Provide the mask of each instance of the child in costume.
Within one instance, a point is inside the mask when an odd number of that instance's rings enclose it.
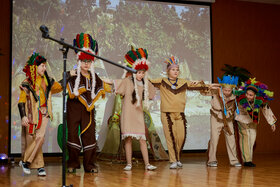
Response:
[[[77,74],[68,78],[67,88],[69,96],[67,100],[67,121],[68,135],[67,146],[69,154],[68,167],[68,172],[73,173],[75,170],[80,168],[79,156],[82,148],[84,153],[83,164],[85,172],[98,172],[98,169],[95,163],[96,161],[96,150],[97,148],[95,134],[95,117],[94,104],[101,96],[105,98],[105,91],[109,93],[111,89],[109,85],[103,82],[94,71],[94,57],[82,52],[75,51],[77,55],[77,60],[78,64],[77,69]],[[82,33],[77,35],[75,40],[74,38],[74,46],[81,48],[90,53],[98,55],[98,46],[97,41],[92,38],[89,34]],[[80,125],[80,139],[78,133],[79,127]]]
[[[113,106],[112,112],[109,118],[105,124],[104,122],[104,128],[100,131],[98,140],[99,148],[101,148],[101,152],[97,157],[103,160],[109,160],[118,162],[123,160],[125,151],[123,151],[123,144],[121,140],[120,124],[121,106],[122,98],[120,95],[116,95],[114,99],[114,104],[110,103],[106,103]],[[148,152],[153,156],[154,160],[168,160],[168,155],[165,150],[161,142],[161,140],[156,130],[151,116],[149,110],[144,108],[144,118],[146,133],[146,138],[149,145]],[[135,151],[140,152],[139,140],[132,140],[132,151],[135,152]],[[107,130],[106,134],[101,135],[103,129],[103,131]],[[104,146],[101,145],[104,138]],[[108,108],[110,107],[112,106],[108,106]],[[136,156],[133,157],[137,158]]]
[[[47,123],[48,125],[49,117],[52,121],[52,110],[51,95],[62,91],[62,87],[59,83],[54,81],[51,77],[49,77],[46,71],[46,59],[38,53],[33,53],[27,62],[23,70],[26,75],[26,79],[21,83],[20,88],[21,90],[18,105],[19,110],[21,118],[22,130],[22,155],[23,159],[20,163],[21,168],[22,166],[24,174],[31,174],[30,168],[37,168],[39,176],[45,176],[46,172],[44,168],[44,161],[43,157],[42,146],[44,142],[44,139]]]
[[[140,143],[140,147],[145,165],[145,170],[154,170],[157,168],[150,164],[149,161],[148,152],[145,133],[145,126],[143,110],[143,106],[148,108],[148,100],[153,98],[155,94],[155,90],[151,83],[147,79],[147,72],[149,68],[149,62],[147,61],[148,55],[147,50],[140,48],[136,49],[132,48],[125,56],[125,63],[130,67],[138,71],[137,73],[127,77],[123,79],[114,81],[115,92],[123,97],[122,101],[121,126],[121,136],[125,143],[125,148],[127,164],[124,170],[128,171],[132,169],[132,138],[138,139]]]
[[[256,130],[259,123],[260,117],[260,110],[261,110],[267,121],[271,126],[273,132],[277,129],[275,124],[277,120],[268,104],[268,100],[272,100],[273,92],[269,91],[267,85],[255,80],[255,78],[251,78],[244,83],[243,83],[239,90],[235,92],[237,98],[238,106],[240,113],[236,115],[235,119],[238,123],[239,135],[239,140],[242,157],[243,162],[244,166],[251,167],[257,166],[252,162],[253,156],[253,147],[255,143],[256,137]]]
[[[189,81],[184,79],[178,78],[179,74],[179,68],[178,59],[173,56],[164,62],[167,63],[167,70],[168,78],[161,78],[149,81],[160,90],[161,102],[161,107],[160,105],[161,113],[161,119],[166,140],[169,153],[169,159],[171,164],[169,169],[176,169],[177,167],[181,168],[183,166],[180,160],[180,154],[185,142],[186,136],[186,125],[187,121],[184,113],[186,101],[186,90],[198,90],[205,89],[206,87],[203,82],[193,81]]]
[[[217,87],[213,87],[205,91],[201,91],[201,94],[204,95],[213,96],[211,103],[211,108],[210,110],[211,116],[210,120],[211,124],[211,134],[208,149],[208,159],[207,166],[212,167],[217,167],[218,164],[216,156],[217,148],[218,143],[220,134],[223,129],[226,140],[226,145],[230,163],[233,166],[238,167],[242,167],[238,160],[237,155],[235,138],[234,133],[234,127],[233,123],[234,119],[235,111],[237,107],[236,104],[236,98],[233,94],[233,88],[237,87],[238,81],[238,77],[228,75],[224,75],[222,79],[218,78],[221,88]]]

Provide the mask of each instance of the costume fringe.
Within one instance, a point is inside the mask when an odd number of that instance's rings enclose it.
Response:
[[[149,81],[148,83],[148,77],[147,79],[148,75],[148,72],[146,72],[144,79],[144,107],[147,109],[149,109],[149,94],[148,85]]]
[[[127,75],[128,71],[124,69],[124,72],[122,76],[122,79],[126,78],[126,73]]]
[[[128,137],[137,138],[135,139],[139,140],[141,139],[146,140],[146,138],[145,134],[122,134],[122,140],[123,140]]]
[[[180,155],[182,152],[182,150],[184,146],[187,134],[187,121],[184,113],[182,111],[180,114],[184,123],[185,128],[184,129],[185,133],[183,134],[185,134],[183,143],[180,150]]]
[[[139,107],[140,105],[140,96],[139,98],[137,83],[136,76],[137,75],[133,74],[134,84],[135,94],[136,92],[136,98],[137,102],[136,107]]]
[[[166,112],[166,114],[168,125],[169,130],[171,139],[172,139],[173,147],[175,154],[176,159],[178,162],[178,152],[176,148],[176,144],[174,135],[172,129],[173,123],[170,116],[170,112]]]
[[[95,78],[95,71],[93,62],[92,61],[90,69],[92,78],[92,83],[91,98],[94,99],[96,97],[95,92],[96,81]]]
[[[80,82],[80,78],[81,74],[80,76],[81,70],[81,62],[79,59],[78,63],[77,72],[77,76],[75,81],[74,90],[74,94],[75,96],[79,96],[79,92],[78,89]]]

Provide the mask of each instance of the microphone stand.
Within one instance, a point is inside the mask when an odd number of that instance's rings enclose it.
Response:
[[[65,43],[63,37],[59,40],[53,38],[49,36],[49,32],[47,27],[44,25],[40,25],[40,29],[42,33],[42,37],[46,39],[49,39],[56,42],[61,45],[62,45],[62,48],[58,50],[62,51],[63,57],[63,139],[62,143],[63,143],[62,149],[63,147],[62,153],[63,151],[62,164],[62,187],[73,187],[72,183],[68,186],[66,186],[66,124],[67,112],[66,101],[67,97],[66,92],[66,81],[67,83],[66,76],[66,68],[67,56],[69,49],[80,51],[87,54],[95,57],[109,63],[122,68],[130,72],[135,73],[137,71],[133,69],[119,64],[106,59],[88,52],[81,49],[72,45]]]
[[[66,184],[66,129],[67,111],[66,102],[67,98],[66,91],[66,81],[67,83],[66,76],[66,68],[67,56],[69,49],[69,47],[66,47],[64,46],[60,49],[58,50],[62,51],[63,57],[63,139],[62,144],[63,149],[62,166],[62,187],[68,187]],[[72,183],[71,185],[70,183],[69,187],[73,187]],[[61,41],[64,41],[64,39],[61,39]]]

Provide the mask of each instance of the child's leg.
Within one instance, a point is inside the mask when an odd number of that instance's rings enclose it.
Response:
[[[125,149],[127,164],[132,164],[132,139],[131,137],[127,137],[125,140]]]
[[[69,154],[69,158],[67,162],[67,167],[70,168],[75,169],[79,169],[80,168],[80,164],[79,157],[81,149],[80,140],[78,135],[78,131],[81,119],[81,110],[82,110],[84,106],[76,99],[68,99],[67,104],[67,122],[68,134],[67,147]]]
[[[145,165],[148,165],[149,163],[148,151],[147,146],[146,140],[144,140],[141,138],[139,142],[140,142],[140,147],[143,158]]]
[[[177,161],[180,161],[180,157],[181,151],[182,150],[185,143],[186,137],[186,121],[184,113],[174,113],[174,122],[172,130],[173,131],[176,144],[177,156]]]
[[[177,161],[176,156],[178,154],[175,154],[176,150],[174,135],[172,131],[172,129],[173,123],[169,113],[162,112],[161,115],[161,120],[163,127],[165,137],[168,149],[169,157],[169,161],[172,163]]]
[[[94,116],[95,112],[94,111],[88,112],[84,106],[82,114],[81,131],[81,138],[83,149],[83,156],[84,154],[83,162],[84,170],[87,172],[98,172],[97,170],[97,166],[95,165],[96,161],[96,145],[95,128],[95,123]],[[91,117],[91,122],[89,125],[90,119]]]
[[[24,162],[28,162],[31,164],[30,167],[31,168],[39,168],[44,167],[44,162],[43,158],[42,145],[43,147],[45,133],[49,118],[44,116],[42,119],[42,123],[40,128],[36,130],[36,134],[34,135],[30,135],[27,131],[26,134],[26,148],[24,156]]]
[[[216,155],[217,149],[217,147],[221,130],[222,130],[223,124],[222,122],[218,122],[216,118],[212,115],[211,114],[210,122],[211,128],[211,132],[209,144],[208,149],[208,163],[215,162],[217,161]]]
[[[249,130],[248,128],[249,134],[249,142],[250,152],[251,162],[253,159],[253,148],[255,143],[256,137],[256,132],[257,134],[256,127],[257,129],[257,124],[253,123],[252,122],[249,126]]]
[[[232,136],[231,134],[230,136],[228,132],[224,130],[224,135],[225,135],[227,151],[229,158],[230,164],[233,165],[239,163],[237,156],[236,145],[235,137],[234,132],[233,123],[234,122],[230,121],[228,122],[228,126],[231,132],[232,132]]]
[[[251,162],[252,160],[252,158],[250,154],[250,133],[248,129],[248,125],[244,123],[238,122],[239,138],[241,154],[242,154],[242,158],[243,162]]]

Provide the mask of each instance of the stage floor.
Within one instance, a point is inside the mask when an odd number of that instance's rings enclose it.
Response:
[[[183,169],[170,170],[168,161],[150,162],[159,168],[155,171],[145,171],[142,163],[135,164],[132,171],[123,171],[124,164],[112,164],[111,162],[99,161],[99,173],[96,174],[84,173],[83,169],[77,170],[77,174],[67,174],[66,185],[72,184],[75,186],[93,186],[112,187],[119,186],[123,187],[138,186],[158,186],[162,187],[167,186],[194,186],[198,187],[205,186],[267,186],[273,187],[280,186],[280,155],[273,155],[269,154],[255,155],[254,161],[258,167],[254,168],[237,168],[229,166],[227,155],[218,157],[219,164],[217,168],[210,168],[205,165],[206,158],[205,153],[200,153],[194,154],[184,153],[182,161],[183,165]],[[40,187],[51,186],[58,187],[62,185],[61,174],[62,166],[61,168],[60,158],[46,158],[46,167],[47,177],[38,177],[35,169],[31,175],[24,175],[21,168],[17,165],[17,161],[14,165],[0,165],[0,186],[29,186]]]

